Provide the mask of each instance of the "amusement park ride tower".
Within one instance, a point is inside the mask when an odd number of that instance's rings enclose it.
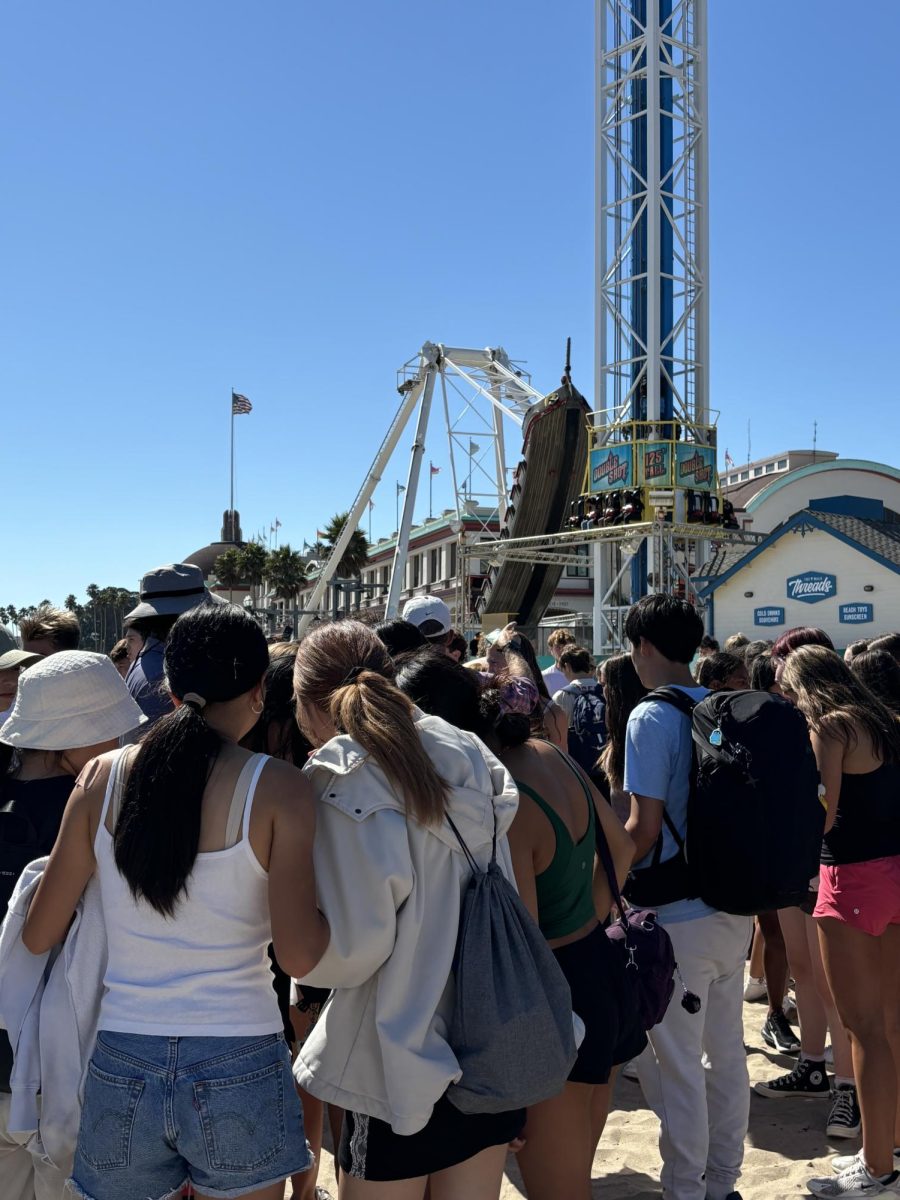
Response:
[[[583,565],[585,544],[592,546],[594,572],[593,651],[603,657],[624,648],[624,617],[630,604],[651,590],[680,594],[704,610],[698,585],[713,542],[753,544],[760,536],[741,531],[718,487],[715,419],[709,404],[709,243],[706,0],[596,0],[596,228],[595,395],[592,415],[566,372],[561,389],[543,397],[502,349],[456,349],[428,342],[400,373],[400,408],[352,505],[344,532],[320,572],[298,633],[313,619],[352,532],[361,520],[407,424],[418,414],[403,505],[385,611],[394,616],[405,582],[410,529],[434,390],[439,381],[459,529],[477,512],[485,519],[476,537],[461,531],[458,557],[490,564],[483,592],[473,603],[461,586],[455,621],[466,630],[515,618],[533,633],[564,567]],[[514,425],[521,431],[522,456],[516,469],[506,467],[505,446]],[[473,458],[475,467],[485,484],[472,488]]]

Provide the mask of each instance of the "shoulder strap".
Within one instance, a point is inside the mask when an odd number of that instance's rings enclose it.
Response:
[[[240,838],[245,810],[250,808],[247,803],[258,776],[266,756],[254,753],[245,763],[236,781],[230,804],[228,819],[226,826],[224,848],[232,847]]]
[[[129,747],[124,747],[118,753],[111,768],[106,797],[101,815],[101,825],[106,821],[107,808],[111,819],[112,831],[114,835],[121,811],[125,785],[127,780],[127,772],[125,768],[125,761],[128,756]]]
[[[571,836],[564,822],[547,801],[534,789],[518,780],[514,780],[515,784],[519,791],[529,796],[537,805],[550,822],[557,834],[561,831],[572,841]]]
[[[455,824],[449,814],[445,812],[445,818],[458,841],[465,857],[471,869],[476,873],[480,870],[477,863]],[[496,854],[496,816],[495,819],[494,848],[494,857]]]
[[[678,687],[667,685],[652,691],[642,698],[640,704],[651,700],[664,702],[676,708],[687,716],[691,716],[697,702]]]
[[[596,816],[593,796],[582,771],[572,759],[555,744],[550,743],[555,751],[559,754],[566,766],[577,779],[580,784],[588,802],[589,816],[589,828],[596,823]]]

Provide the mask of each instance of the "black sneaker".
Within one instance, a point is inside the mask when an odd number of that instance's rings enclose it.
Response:
[[[791,1072],[769,1081],[755,1083],[754,1089],[757,1093],[768,1098],[779,1098],[786,1097],[809,1098],[823,1097],[829,1094],[830,1088],[824,1062],[805,1059],[798,1062]]]
[[[861,1134],[861,1114],[858,1102],[856,1086],[844,1084],[830,1091],[832,1103],[826,1125],[826,1136],[836,1138],[855,1138]]]
[[[799,1053],[801,1046],[782,1009],[769,1015],[761,1031],[762,1037],[766,1044],[783,1054],[792,1054]]]

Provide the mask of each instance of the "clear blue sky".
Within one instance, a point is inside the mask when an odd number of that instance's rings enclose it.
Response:
[[[353,497],[396,404],[395,371],[427,339],[458,345],[501,345],[527,363],[542,391],[556,385],[567,334],[574,338],[576,383],[590,396],[593,352],[593,5],[587,0],[456,0],[455,4],[201,0],[138,5],[117,0],[6,5],[0,20],[2,294],[0,298],[4,542],[0,605],[59,601],[89,584],[135,586],[143,569],[184,556],[216,537],[228,499],[228,405],[231,386],[251,397],[255,411],[239,419],[237,497],[246,536],[280,517],[282,535],[296,546]],[[712,400],[722,412],[720,444],[741,461],[752,414],[754,456],[808,444],[817,417],[820,447],[898,463],[898,193],[896,60],[900,7],[896,0],[868,0],[862,26],[839,0],[710,0]],[[394,527],[394,478],[405,476],[408,440],[376,497],[375,537]],[[447,470],[436,481],[435,503],[451,501]],[[428,455],[444,463],[442,439],[435,429]]]

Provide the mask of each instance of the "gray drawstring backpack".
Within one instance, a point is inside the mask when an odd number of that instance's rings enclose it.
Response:
[[[504,876],[496,860],[496,818],[491,861],[482,872],[451,818],[446,818],[473,872],[464,896],[454,963],[456,1001],[448,1039],[462,1072],[459,1082],[448,1087],[447,1097],[463,1114],[499,1113],[533,1105],[561,1092],[577,1057],[570,988],[548,944],[511,883]]]

